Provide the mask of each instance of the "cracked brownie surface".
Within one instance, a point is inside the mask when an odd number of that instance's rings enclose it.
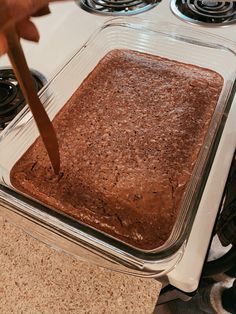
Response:
[[[50,163],[40,138],[34,143],[15,165],[11,172],[11,181],[15,188],[72,217],[138,248],[149,250],[161,246],[169,237],[182,203],[183,197],[209,125],[223,85],[223,78],[213,71],[142,53],[126,50],[114,50],[106,55],[84,81],[53,121],[59,140],[61,163],[61,172],[58,177],[53,174]]]

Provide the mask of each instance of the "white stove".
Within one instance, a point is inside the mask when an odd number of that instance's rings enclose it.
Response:
[[[235,149],[236,145],[236,129],[235,125],[236,107],[236,100],[235,100],[226,123],[219,147],[215,157],[209,177],[206,185],[186,248],[183,257],[174,269],[167,274],[167,278],[168,283],[185,292],[192,292],[197,289],[215,221]],[[41,35],[40,43],[36,44],[24,41],[23,45],[28,62],[30,67],[39,71],[49,80],[57,71],[87,40],[92,33],[107,20],[113,18],[108,15],[93,14],[82,9],[74,2],[51,4],[52,14],[41,18],[34,19]],[[171,10],[169,1],[163,0],[160,4],[149,10],[139,14],[140,18],[147,19],[155,22],[160,21],[172,23],[185,26],[224,37],[236,42],[236,23],[222,26],[217,25],[204,25],[189,23],[180,19]],[[0,58],[0,68],[10,65],[6,56]]]
[[[31,43],[24,40],[23,45],[26,56],[30,66],[41,72],[49,79],[65,61],[84,44],[92,33],[107,20],[115,16],[88,13],[79,7],[77,3],[72,2],[62,3],[64,2],[50,5],[52,14],[44,17],[34,19],[35,24],[38,26],[41,36],[39,44]],[[209,32],[221,36],[225,37],[236,42],[236,23],[231,25],[217,26],[196,25],[184,22],[173,14],[170,8],[170,1],[164,0],[155,7],[136,16],[156,22],[160,21],[173,23],[181,25],[187,25],[196,29]],[[9,64],[7,57],[0,58],[0,67]]]

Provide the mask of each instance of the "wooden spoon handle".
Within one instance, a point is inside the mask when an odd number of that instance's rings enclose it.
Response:
[[[23,50],[21,46],[19,38],[17,32],[13,26],[4,31],[8,42],[8,55],[14,70],[15,74],[24,96],[31,110],[37,126],[45,147],[49,156],[55,174],[58,174],[60,170],[60,159],[58,142],[54,128],[37,94],[36,86],[33,78],[26,61]]]

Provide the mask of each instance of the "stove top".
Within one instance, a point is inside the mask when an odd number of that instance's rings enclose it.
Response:
[[[200,25],[200,24],[205,25],[216,25],[220,26],[236,23],[236,2],[220,2],[209,0],[171,0],[171,8],[174,14],[178,17],[185,21],[193,23]]]
[[[112,18],[113,13],[110,13],[106,6],[108,2],[116,6],[116,10],[119,16],[125,14],[129,15],[134,12],[126,13],[126,4],[138,3],[138,0],[95,0],[83,0],[85,7],[85,1],[91,1],[93,7],[83,10],[74,2],[63,2],[51,5],[52,14],[35,20],[41,34],[41,38],[39,46],[23,40],[23,45],[30,68],[39,69],[48,79],[54,76],[66,61],[77,52],[79,47],[83,47],[92,33],[106,21]],[[215,220],[230,167],[236,145],[236,130],[235,126],[236,104],[233,104],[221,138],[221,142],[216,154],[198,210],[189,239],[186,245],[185,252],[181,261],[172,271],[167,274],[169,283],[181,290],[191,292],[197,288]],[[150,20],[154,22],[165,22],[187,27],[196,31],[202,31],[221,36],[233,41],[232,45],[236,45],[236,24],[234,20],[235,16],[233,12],[235,5],[227,2],[212,4],[208,1],[180,0],[171,1],[163,0],[157,5],[151,3],[152,9],[148,11],[148,6],[138,8],[139,18]],[[183,17],[186,12],[191,12],[197,8],[200,12],[200,22],[194,22],[194,13],[187,13],[191,16]],[[8,66],[9,62],[6,57],[0,57],[0,66]],[[3,98],[8,94],[14,93],[11,89],[6,92],[5,87],[1,94]],[[103,13],[107,10],[106,14],[91,14],[97,5],[99,13]],[[90,256],[95,263],[102,265],[103,263],[98,261],[98,257]],[[177,13],[177,8],[183,4],[183,12]],[[205,19],[205,15],[214,15],[215,13],[217,17],[212,16]],[[107,267],[115,268],[113,263]],[[123,4],[123,8],[117,6]],[[27,229],[31,228],[27,223]]]

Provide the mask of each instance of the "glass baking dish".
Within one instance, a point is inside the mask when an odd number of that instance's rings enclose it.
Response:
[[[78,51],[58,72],[48,84],[40,91],[40,98],[52,120],[83,81],[105,55],[115,49],[128,49],[159,56],[189,64],[195,65],[213,70],[220,74],[224,80],[223,88],[210,124],[208,132],[201,150],[185,194],[181,209],[169,239],[160,247],[147,251],[136,248],[126,244],[93,228],[83,224],[18,192],[11,184],[10,177],[10,171],[16,162],[38,137],[38,132],[29,109],[25,107],[0,135],[0,202],[4,207],[4,215],[14,220],[28,232],[52,246],[107,267],[121,271],[129,272],[144,276],[157,276],[169,271],[180,261],[190,232],[219,141],[224,128],[224,123],[231,105],[235,90],[234,83],[236,72],[236,49],[233,43],[222,38],[195,31],[188,27],[183,27],[164,23],[156,24],[137,18],[120,18],[107,21]],[[109,260],[109,266],[104,262]]]

